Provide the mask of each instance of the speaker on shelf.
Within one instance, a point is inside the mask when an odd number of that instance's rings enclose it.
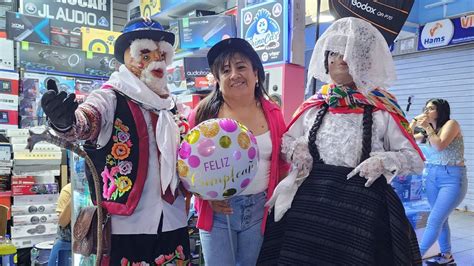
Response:
[[[264,87],[271,100],[272,100],[279,105],[282,111],[284,118],[287,123],[289,122],[293,114],[304,99],[304,67],[293,64],[280,64],[276,65],[265,66],[265,82]]]

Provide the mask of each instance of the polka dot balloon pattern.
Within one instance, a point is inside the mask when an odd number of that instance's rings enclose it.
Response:
[[[205,121],[193,128],[185,137],[180,146],[177,168],[180,179],[188,190],[199,195],[206,200],[222,200],[230,198],[239,194],[248,187],[255,176],[258,168],[258,148],[256,139],[252,133],[243,124],[231,119],[223,118],[225,119],[213,119]]]

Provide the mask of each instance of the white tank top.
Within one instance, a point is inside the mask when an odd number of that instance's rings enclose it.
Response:
[[[259,148],[259,160],[258,169],[256,175],[249,185],[240,195],[246,195],[257,194],[266,191],[269,181],[270,168],[270,164],[272,149],[272,144],[271,140],[270,131],[268,131],[260,135],[256,136],[257,144]]]

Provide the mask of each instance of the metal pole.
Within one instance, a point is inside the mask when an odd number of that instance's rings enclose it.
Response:
[[[320,24],[320,22],[319,24],[320,14],[321,0],[317,0],[316,23],[316,28],[315,45],[319,38]],[[315,80],[313,80],[312,94],[313,96],[316,92],[316,80],[313,78],[311,78]],[[311,80],[306,81],[309,82],[311,82]]]

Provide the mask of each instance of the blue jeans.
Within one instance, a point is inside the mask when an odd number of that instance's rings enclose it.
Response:
[[[441,253],[446,253],[451,252],[451,247],[450,230],[448,222],[448,218],[454,209],[459,205],[466,195],[467,189],[467,183],[466,168],[463,166],[453,166],[435,165],[427,164],[424,173],[426,180],[426,189],[428,201],[431,206],[431,211],[428,219],[427,224],[420,246],[420,251],[422,256],[435,242],[438,238]]]
[[[229,200],[229,204],[233,209],[233,213],[230,217],[231,230],[234,252],[236,259],[236,265],[249,266],[256,265],[261,246],[263,242],[263,235],[261,229],[262,222],[264,214],[264,206],[266,199],[266,193],[263,192],[258,194],[238,196],[234,197]],[[200,236],[204,257],[205,264],[211,266],[228,266],[233,265],[233,260],[228,230],[226,215],[222,214],[214,213],[213,218],[213,226],[210,232],[200,230]]]
[[[57,239],[54,244],[51,251],[48,262],[48,266],[58,266],[56,265],[62,266],[71,265],[70,262],[72,242],[65,241]]]

